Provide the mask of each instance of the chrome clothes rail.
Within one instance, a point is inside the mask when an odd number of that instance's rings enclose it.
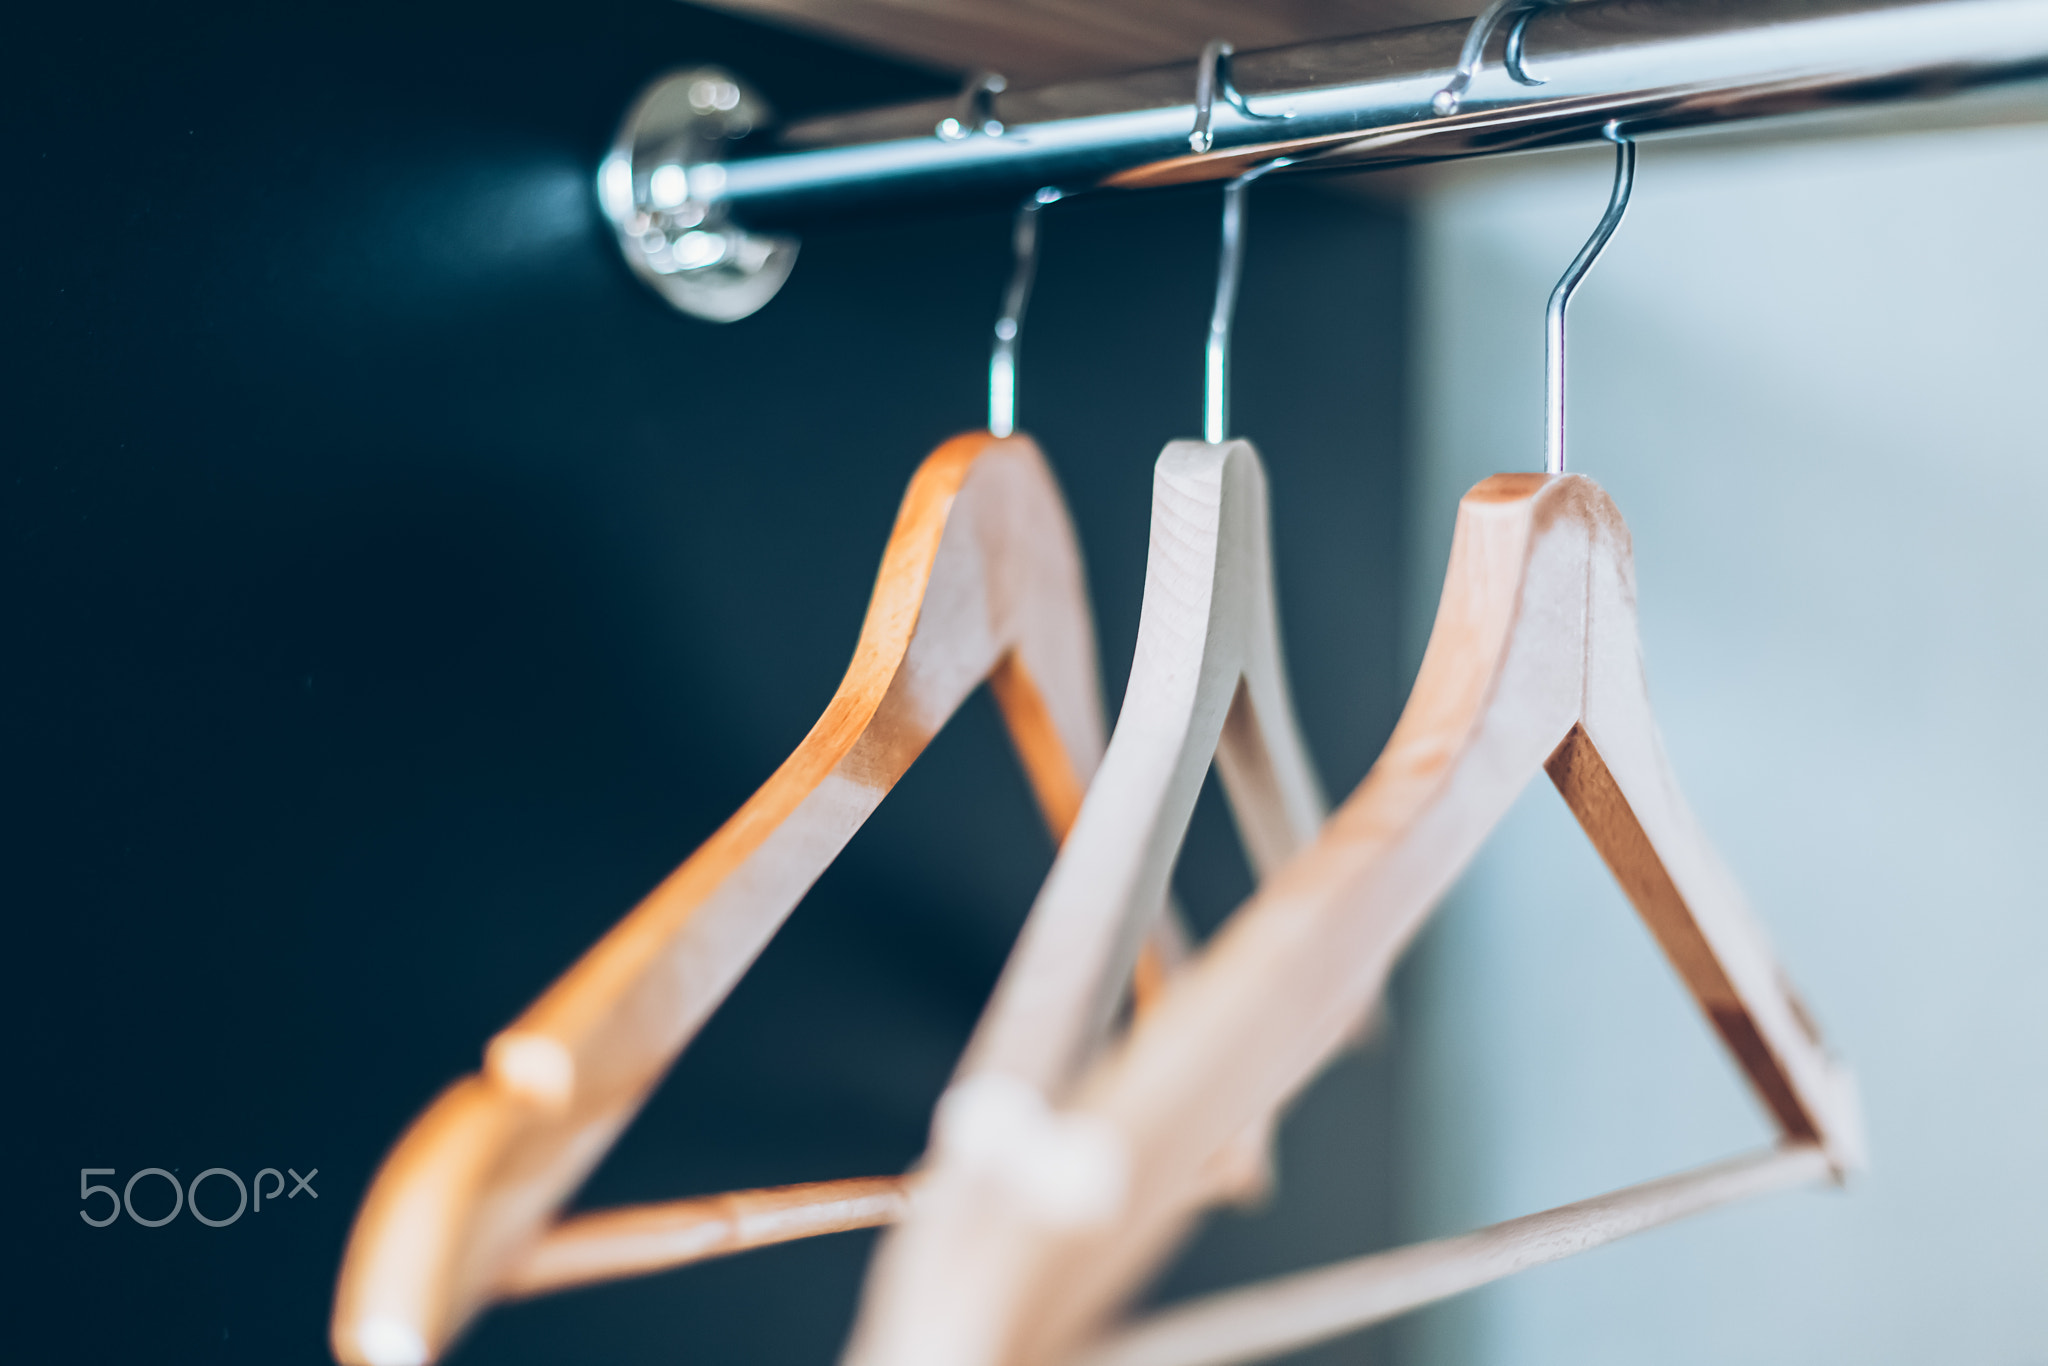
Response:
[[[1495,33],[1480,69],[1451,115],[1436,115],[1430,101],[1451,77],[1470,25],[1460,20],[1232,56],[1229,75],[1239,99],[1214,101],[1210,151],[1193,153],[1197,62],[1022,92],[975,87],[973,119],[961,119],[962,100],[934,100],[809,120],[787,126],[761,151],[737,147],[687,210],[734,239],[733,265],[749,230],[794,228],[813,221],[956,205],[1013,204],[1035,188],[1139,187],[1228,178],[1278,155],[1293,159],[1286,171],[1398,165],[1589,141],[1616,118],[1631,135],[1782,114],[1935,96],[1980,86],[2048,76],[2048,0],[1582,0],[1539,8]],[[630,120],[614,153],[606,204],[626,238],[631,212],[649,210],[650,141]],[[1508,38],[1518,39],[1526,85],[1511,78],[1500,57]],[[674,78],[703,85],[708,70]]]

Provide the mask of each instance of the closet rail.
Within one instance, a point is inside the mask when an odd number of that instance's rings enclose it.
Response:
[[[2048,2],[2029,0],[1586,0],[1535,10],[1523,29],[1523,69],[1542,85],[1521,86],[1501,66],[1498,38],[1454,115],[1436,116],[1430,102],[1451,77],[1470,23],[1460,20],[1233,56],[1230,73],[1246,104],[1259,114],[1293,113],[1284,123],[1248,118],[1229,102],[1216,102],[1211,152],[1190,152],[1198,63],[991,97],[1004,131],[947,141],[933,130],[953,109],[948,99],[799,122],[781,132],[781,149],[729,163],[724,194],[744,222],[766,226],[813,216],[981,198],[1010,202],[1037,186],[1223,179],[1290,148],[1299,168],[1401,164],[1595,140],[1610,118],[1636,133],[1951,92],[1961,88],[2048,75]]]
[[[1493,32],[1478,71],[1449,114],[1436,114],[1431,101],[1451,80],[1472,23],[1459,20],[1231,56],[1231,98],[1214,100],[1208,151],[1192,151],[1199,62],[1024,91],[975,84],[972,119],[961,119],[961,96],[804,120],[743,144],[705,182],[701,210],[740,240],[751,230],[795,228],[819,219],[977,204],[1013,204],[1035,188],[1133,187],[1230,178],[1279,154],[1292,159],[1286,171],[1396,165],[1593,141],[1611,119],[1635,136],[1699,125],[1940,95],[1985,85],[2048,77],[2048,0],[1584,0],[1536,6]],[[644,200],[656,147],[630,121],[601,178],[601,193],[631,255],[626,219]],[[1501,62],[1510,40],[1518,42],[1522,83]],[[701,180],[693,169],[686,179],[694,200]],[[745,254],[736,239],[724,269]]]

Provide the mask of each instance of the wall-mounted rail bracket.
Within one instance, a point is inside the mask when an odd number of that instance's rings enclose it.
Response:
[[[791,271],[800,245],[794,236],[750,233],[733,222],[727,208],[725,153],[729,144],[769,122],[773,115],[765,101],[730,73],[713,66],[671,72],[649,86],[628,112],[598,174],[598,197],[631,268],[680,310],[710,321],[731,322],[754,313],[775,295]]]

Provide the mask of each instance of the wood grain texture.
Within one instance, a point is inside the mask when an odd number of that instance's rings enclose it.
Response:
[[[830,37],[854,46],[949,70],[996,69],[1019,81],[1035,82],[1113,73],[1194,58],[1211,38],[1229,38],[1242,50],[1365,33],[1470,14],[1470,6],[1451,0],[1272,0],[1255,6],[1221,0],[842,0],[707,0],[709,6]]]
[[[1272,570],[1266,476],[1250,443],[1171,443],[1157,461],[1145,592],[1132,672],[1109,748],[980,1024],[940,1115],[985,1091],[990,1077],[1055,1105],[1097,1051],[1153,909],[1161,902],[1204,776],[1215,761],[1256,874],[1267,877],[1313,839],[1327,809],[1297,727],[1282,661]],[[975,1233],[996,1188],[1015,1176],[946,1141],[944,1122],[923,1167],[917,1206],[879,1249],[848,1361],[870,1365],[970,1360],[953,1354],[978,1337],[987,1311],[978,1293],[997,1281],[953,1275],[946,1263],[961,1244],[991,1247]],[[1242,1184],[1262,1173],[1268,1116],[1249,1115],[1231,1142],[1213,1153],[1205,1191]]]
[[[1130,1180],[1115,1217],[1087,1227],[1050,1224],[1008,1190],[989,1185],[954,1223],[952,1243],[926,1257],[919,1283],[894,1288],[906,1308],[893,1366],[988,1366],[1065,1361],[1097,1335],[1212,1200],[1209,1172],[1249,1126],[1271,1122],[1336,1051],[1437,903],[1536,772],[1549,772],[1790,1141],[1814,1141],[1837,1176],[1861,1162],[1861,1120],[1851,1080],[1824,1052],[1737,888],[1683,804],[1650,712],[1641,657],[1628,533],[1608,497],[1583,476],[1503,475],[1482,482],[1463,499],[1439,612],[1416,686],[1385,752],[1309,849],[1263,883],[1120,1045],[1096,1063],[1066,1105],[1064,1120],[1116,1136]],[[971,1294],[976,1317],[964,1327],[945,1305]]]
[[[979,684],[989,679],[1051,828],[1065,833],[1105,743],[1093,631],[1077,543],[1052,473],[1028,438],[972,433],[943,444],[917,470],[901,505],[850,667],[825,713],[795,752],[726,824],[489,1045],[484,1073],[457,1081],[413,1124],[386,1159],[358,1213],[340,1276],[331,1329],[332,1349],[347,1366],[388,1366],[435,1359],[490,1300],[535,1283],[527,1259],[556,1215],[800,899],[940,727]],[[655,1214],[618,1211],[574,1238],[588,1269],[604,1236]],[[825,1189],[812,1198],[834,1207],[847,1193]],[[615,1257],[631,1260],[630,1236]]]

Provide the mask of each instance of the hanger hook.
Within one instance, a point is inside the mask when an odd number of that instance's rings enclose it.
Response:
[[[1609,205],[1594,231],[1551,292],[1546,313],[1546,473],[1565,473],[1565,314],[1571,296],[1604,249],[1622,219],[1631,195],[1636,159],[1636,145],[1631,137],[1622,132],[1618,121],[1611,120],[1602,127],[1602,137],[1616,145],[1616,168]]]
[[[1458,111],[1467,90],[1483,64],[1485,46],[1494,30],[1508,19],[1513,18],[1505,43],[1504,63],[1510,77],[1520,84],[1530,86],[1543,84],[1544,80],[1529,76],[1523,65],[1524,28],[1537,11],[1558,3],[1563,0],[1493,0],[1474,20],[1462,47],[1458,64],[1450,81],[1432,97],[1431,107],[1436,114],[1445,117]]]
[[[1235,86],[1230,67],[1235,47],[1225,39],[1214,39],[1205,45],[1197,63],[1194,126],[1188,137],[1189,146],[1196,154],[1207,154],[1214,144],[1212,128],[1214,106],[1218,97],[1246,118],[1258,121],[1280,121],[1293,118],[1296,112],[1292,108],[1279,113],[1258,113],[1250,107],[1246,98]]]
[[[1039,210],[1065,197],[1062,190],[1046,185],[1025,199],[1015,215],[1012,234],[1013,270],[1004,298],[1002,314],[995,323],[989,375],[989,429],[996,437],[1008,437],[1014,431],[1017,354],[1022,325],[1034,281],[1037,252]]]
[[[936,136],[948,142],[964,141],[977,134],[1000,138],[1006,127],[995,115],[993,97],[1007,89],[1007,79],[1001,73],[991,70],[980,70],[970,74],[963,84],[954,113],[940,120],[935,129]]]
[[[1232,333],[1244,255],[1244,198],[1249,184],[1271,171],[1293,163],[1291,158],[1279,157],[1261,164],[1226,182],[1223,193],[1220,248],[1215,298],[1206,346],[1203,432],[1205,441],[1217,445],[1228,439],[1228,375]]]

